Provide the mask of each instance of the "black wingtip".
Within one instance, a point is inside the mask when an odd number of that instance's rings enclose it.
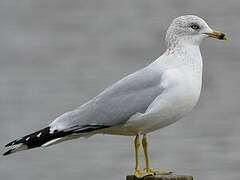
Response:
[[[16,143],[13,143],[16,141],[14,141],[12,142],[11,142],[5,145],[5,147],[8,147],[14,145]]]
[[[7,151],[2,155],[4,156],[8,155],[12,153],[12,149],[11,149]]]

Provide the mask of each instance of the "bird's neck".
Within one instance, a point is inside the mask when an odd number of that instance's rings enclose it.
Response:
[[[193,70],[199,73],[202,73],[202,58],[199,45],[197,44],[191,44],[183,41],[183,42],[180,41],[168,47],[165,53],[166,56],[172,56],[174,60],[175,59],[179,59],[177,60],[182,62],[180,63],[188,66],[192,66],[190,67],[194,69]],[[174,58],[175,57],[177,58]]]
[[[172,66],[173,68],[178,67],[179,69],[181,66],[184,71],[187,70],[188,73],[191,73],[187,75],[190,76],[195,84],[194,86],[199,90],[201,90],[202,82],[202,73],[203,67],[202,62],[202,58],[199,45],[198,44],[182,43],[180,45],[180,43],[168,48],[164,54],[164,56],[169,56],[169,58],[163,58],[170,61],[173,61],[171,62],[165,62],[169,65],[170,69]]]

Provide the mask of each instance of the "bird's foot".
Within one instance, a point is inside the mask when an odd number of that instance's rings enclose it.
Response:
[[[145,173],[140,169],[136,169],[134,174],[137,178],[141,178],[145,176]]]
[[[144,171],[144,176],[154,176],[155,175],[155,171],[150,168],[145,168]]]
[[[159,170],[154,170],[150,168],[149,169],[145,169],[146,174],[145,172],[146,176],[153,175],[151,176],[158,175],[169,175],[173,173],[174,172],[169,171]]]
[[[142,178],[146,176],[150,176],[161,175],[169,175],[173,173],[171,171],[155,170],[148,168],[150,169],[144,169],[145,171],[140,170],[142,169],[136,169],[134,175],[138,178]]]

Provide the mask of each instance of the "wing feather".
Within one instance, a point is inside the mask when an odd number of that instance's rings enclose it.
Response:
[[[161,83],[161,78],[162,74],[161,71],[157,71],[146,67],[122,79],[106,89],[101,93],[93,99],[74,110],[66,113],[62,115],[50,124],[51,131],[58,130],[62,130],[77,126],[81,128],[85,125],[93,124],[94,125],[113,126],[125,123],[130,117],[136,113],[144,113],[145,111],[155,98],[162,92]]]

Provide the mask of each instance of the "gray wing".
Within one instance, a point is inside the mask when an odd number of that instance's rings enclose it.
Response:
[[[101,93],[97,96],[73,111],[68,112],[59,117],[54,121],[50,125],[52,131],[56,130],[65,131],[74,129],[75,130],[87,127],[88,126],[108,126],[106,127],[122,124],[126,122],[130,117],[136,113],[144,113],[145,111],[152,102],[163,90],[160,86],[162,72],[158,70],[158,71],[153,70],[152,68],[146,67],[122,79],[106,89]]]
[[[79,137],[80,136],[70,136],[73,134],[89,135],[96,130],[121,124],[124,124],[132,116],[137,113],[144,113],[149,106],[154,100],[163,90],[161,87],[161,82],[162,72],[157,68],[154,69],[149,66],[124,78],[105,90],[100,94],[88,102],[77,109],[66,113],[62,115],[52,122],[48,127],[13,141],[7,144],[5,147],[19,144],[19,146],[11,149],[4,153],[3,155],[8,155],[20,151],[35,148],[41,146],[47,146],[62,142],[62,141]]]

